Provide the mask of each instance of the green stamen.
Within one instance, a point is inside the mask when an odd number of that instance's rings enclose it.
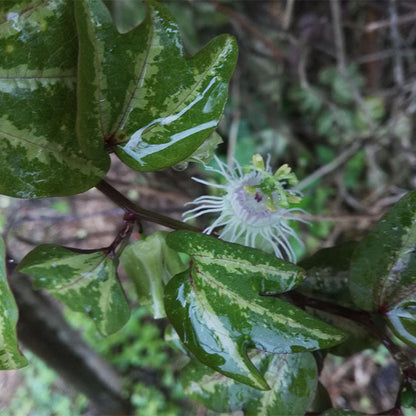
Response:
[[[284,189],[283,185],[287,184],[291,186],[294,186],[299,182],[295,174],[291,169],[288,164],[284,164],[278,168],[274,174],[272,174],[266,170],[263,157],[259,154],[255,154],[252,158],[252,165],[244,167],[244,172],[247,173],[254,171],[261,173],[263,178],[260,184],[253,186],[245,185],[244,189],[247,194],[255,194],[260,190],[262,194],[267,196],[264,203],[267,209],[272,212],[277,210],[278,206],[284,208],[288,208],[290,204],[296,204],[301,201],[301,197],[290,193],[289,191]],[[279,196],[278,202],[274,200],[273,195],[276,191]]]

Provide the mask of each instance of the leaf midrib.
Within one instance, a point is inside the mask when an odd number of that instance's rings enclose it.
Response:
[[[0,133],[13,139],[26,143],[27,146],[33,147],[37,149],[42,149],[53,155],[61,157],[61,164],[74,168],[80,169],[81,172],[84,172],[86,165],[91,174],[102,175],[102,170],[98,167],[91,163],[93,161],[82,157],[84,155],[79,156],[74,154],[74,149],[50,149],[47,145],[40,143],[36,143],[26,138],[19,136],[17,136],[4,130],[0,129]]]
[[[60,259],[53,260],[49,260],[40,264],[35,264],[31,266],[28,266],[22,269],[22,271],[28,270],[26,271],[30,274],[31,273],[30,268],[34,267],[38,269],[45,268],[46,265],[63,265],[67,266],[71,261],[71,259],[76,259],[80,255],[75,253]],[[82,276],[74,280],[72,280],[68,283],[60,286],[56,286],[51,290],[58,292],[62,290],[66,290],[86,277]],[[86,271],[82,271],[79,269],[77,269],[80,274],[91,273],[95,269],[100,266],[101,263],[107,258],[104,254],[102,258],[97,258],[98,262],[90,267]]]
[[[254,302],[251,302],[236,294],[229,289],[225,286],[218,283],[215,279],[204,273],[200,270],[194,272],[204,277],[212,286],[216,286],[220,292],[222,291],[231,298],[235,299],[237,304],[242,304],[242,306],[252,311],[261,316],[265,315],[269,317],[274,321],[281,325],[289,325],[307,332],[310,332],[308,328],[296,321],[291,318],[284,316],[282,320],[282,315],[271,312],[264,307]],[[322,331],[317,329],[313,332],[316,336],[319,332],[321,339],[328,339],[328,334],[322,334]],[[200,299],[200,303],[203,303],[200,298],[198,294],[197,288],[194,281],[193,287],[196,296]]]
[[[236,264],[241,268],[245,267],[247,270],[252,271],[258,272],[265,273],[272,275],[281,275],[288,279],[298,272],[297,270],[289,271],[284,271],[280,270],[276,273],[276,267],[271,265],[270,266],[263,264],[253,264],[249,262],[242,259],[237,260],[231,259],[224,257],[215,257],[208,255],[203,255],[199,253],[188,253],[191,257],[196,258],[208,259],[209,262],[204,262],[203,264],[215,263],[216,261],[223,262],[227,264]],[[268,280],[266,276],[264,280]],[[274,281],[271,282],[275,283]],[[209,260],[212,259],[212,261]]]
[[[130,105],[134,98],[138,89],[138,86],[143,77],[146,72],[144,69],[146,67],[146,63],[150,53],[151,48],[153,44],[153,40],[155,32],[153,26],[154,25],[150,25],[151,29],[151,32],[149,36],[150,42],[148,42],[146,50],[145,58],[141,67],[138,75],[136,79],[135,86],[132,91],[129,98],[124,106],[124,107],[120,113],[119,119],[115,122],[113,128],[110,133],[110,135],[115,135],[120,128],[122,124],[126,122],[129,113],[128,108],[129,110]]]
[[[212,59],[211,63],[207,69],[202,73],[194,78],[199,78],[194,86],[194,88],[190,88],[190,92],[173,108],[171,108],[168,112],[164,112],[160,114],[160,118],[162,118],[170,116],[175,115],[178,111],[201,84],[205,78],[205,76],[208,72],[212,70],[217,61],[219,56],[223,50],[221,50],[216,52],[215,59]],[[132,101],[136,94],[140,87],[138,87],[143,76],[147,72],[144,69],[146,65],[147,60],[151,51],[152,42],[148,42],[149,47],[147,49],[146,53],[146,57],[140,70],[140,73],[135,84],[136,85],[132,92],[130,99],[126,105],[119,122],[116,125],[111,134],[115,134],[120,128],[123,122],[126,122],[129,111],[128,112],[129,105]],[[184,61],[187,66],[192,62],[193,57],[188,57],[181,55]],[[142,133],[143,135],[151,131],[156,125],[154,125],[145,130],[147,131]],[[151,40],[153,40],[155,33],[154,29],[152,24]]]

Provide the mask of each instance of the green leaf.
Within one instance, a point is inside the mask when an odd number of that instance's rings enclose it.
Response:
[[[323,104],[322,95],[319,90],[313,87],[305,88],[300,85],[297,85],[290,90],[290,97],[298,103],[296,103],[304,114],[310,114],[314,116],[318,115],[321,109]]]
[[[390,310],[404,300],[415,298],[416,294],[416,258],[415,254],[416,234],[416,191],[410,193],[401,199],[379,222],[372,232],[362,240],[353,255],[350,272],[350,289],[353,299],[357,306],[367,311]]]
[[[369,119],[373,122],[380,123],[385,114],[385,103],[381,97],[372,96],[365,98],[363,103],[365,111],[361,108],[356,110],[355,121],[357,129],[362,130],[369,129],[370,127],[369,123],[370,123]]]
[[[214,131],[202,144],[199,148],[186,159],[184,161],[185,163],[190,162],[208,164],[213,158],[216,150],[218,146],[223,142],[222,137],[218,133]]]
[[[416,408],[416,391],[409,389],[405,389],[400,392],[400,398],[401,406],[407,408]]]
[[[355,306],[348,289],[348,281],[350,265],[353,252],[358,245],[356,242],[348,242],[341,245],[319,250],[313,255],[301,261],[298,265],[306,270],[306,279],[296,290],[307,296],[330,302],[336,301],[337,304],[350,308]]]
[[[167,233],[159,231],[155,233],[143,240],[136,241],[125,248],[122,253],[121,260],[122,265],[130,279],[133,281],[140,304],[145,305],[150,305],[154,318],[157,319],[166,317],[163,300],[164,287],[173,275],[177,274],[186,270],[187,266],[182,262],[177,252],[168,247],[165,240]]]
[[[74,3],[80,43],[78,98],[79,117],[77,127],[81,146],[88,154],[101,147],[104,140],[128,166],[141,171],[157,170],[174,165],[190,156],[212,132],[218,123],[226,100],[228,85],[237,57],[237,47],[234,39],[226,35],[217,37],[192,58],[185,57],[178,28],[169,11],[152,0],[147,1],[147,16],[137,28],[125,34],[118,33],[107,10],[101,1],[80,0]]]
[[[332,92],[335,102],[340,104],[347,105],[352,103],[354,99],[354,93],[351,87],[351,81],[348,81],[345,76],[341,75],[342,74],[337,74],[334,79],[332,85]]]
[[[15,197],[28,198],[69,195],[82,192],[94,186],[104,177],[109,165],[109,158],[102,146],[99,151],[87,158],[80,150],[75,132],[76,116],[76,70],[78,49],[77,45],[75,23],[73,15],[73,1],[53,0],[42,2],[33,0],[30,4],[23,2],[14,7],[11,1],[2,7],[2,13],[7,18],[0,23],[0,178],[0,193]]]
[[[343,338],[343,333],[319,321],[290,304],[279,299],[260,295],[288,291],[301,282],[303,273],[301,268],[254,249],[224,242],[202,234],[183,231],[178,231],[168,235],[167,242],[174,249],[191,255],[191,269],[174,277],[167,285],[165,291],[165,303],[166,313],[185,346],[202,362],[225,375],[258,389],[269,389],[263,377],[247,357],[247,348],[253,347],[263,351],[275,353],[291,353],[326,348],[340,342]]]
[[[37,247],[24,257],[18,268],[19,271],[33,275],[35,289],[44,288],[74,311],[86,314],[92,318],[100,332],[104,335],[112,334],[121,328],[129,319],[130,309],[116,276],[117,259],[111,259],[104,252],[84,253],[77,253],[62,247],[46,244]]]
[[[272,294],[286,292],[299,285],[304,279],[304,273],[303,269],[291,263],[286,262],[274,256],[255,249],[236,244],[232,244],[203,234],[186,231],[176,231],[167,236],[167,244],[176,251],[186,253],[192,257],[194,263],[200,270],[213,275],[215,279],[228,281],[231,275],[242,276],[240,281],[241,291],[248,289],[257,293],[266,294]]]
[[[367,163],[366,155],[364,149],[356,153],[346,164],[346,169],[344,173],[343,181],[347,189],[355,190],[359,190],[363,186],[364,186],[363,182],[364,170],[366,169]]]
[[[264,353],[258,353],[251,359],[272,389],[265,391],[260,391],[222,375],[195,361],[186,366],[181,375],[181,381],[185,394],[209,408],[218,412],[227,412],[242,410],[245,416],[274,415],[303,415],[308,408],[314,398],[317,385],[317,368],[316,363],[311,353],[289,354],[279,354],[275,355]]]
[[[416,299],[407,299],[397,305],[384,316],[389,326],[398,338],[409,345],[416,348]]]
[[[5,262],[5,251],[3,239],[0,236],[0,370],[4,370],[17,369],[25,366],[28,364],[26,359],[20,352],[17,345],[16,326],[18,318],[18,309],[8,284]]]

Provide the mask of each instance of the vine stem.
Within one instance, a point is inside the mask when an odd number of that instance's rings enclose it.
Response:
[[[103,180],[96,185],[96,188],[116,204],[128,213],[134,214],[137,218],[159,224],[175,230],[186,230],[196,232],[202,232],[199,228],[178,220],[145,209],[136,204],[126,197],[106,181]]]

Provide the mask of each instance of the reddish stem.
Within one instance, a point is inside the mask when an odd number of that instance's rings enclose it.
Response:
[[[143,220],[153,222],[168,227],[172,229],[185,230],[197,232],[201,232],[200,229],[184,222],[176,220],[171,218],[142,208],[127,198],[107,182],[103,180],[96,185],[96,188],[100,191],[116,204],[127,212]]]

